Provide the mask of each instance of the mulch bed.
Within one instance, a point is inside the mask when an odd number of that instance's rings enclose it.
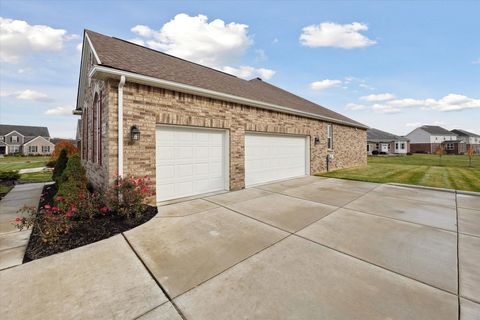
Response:
[[[157,211],[156,207],[148,206],[142,217],[128,221],[120,217],[113,215],[84,221],[80,220],[73,220],[71,229],[68,233],[61,236],[55,244],[47,245],[42,241],[36,225],[34,225],[30,239],[24,256],[23,263],[42,258],[54,254],[63,252],[95,242],[101,240],[105,239],[138,226],[148,221],[156,215]],[[46,185],[43,190],[43,194],[38,207],[44,207],[46,204],[53,205],[53,199],[57,191],[56,185]]]

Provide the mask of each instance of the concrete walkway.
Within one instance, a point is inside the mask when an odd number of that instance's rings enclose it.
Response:
[[[16,185],[0,202],[0,270],[21,264],[23,259],[24,253],[30,237],[31,230],[20,231],[12,225],[12,222],[21,215],[18,211],[25,206],[37,207],[45,184],[43,183],[26,184]]]
[[[395,319],[478,320],[480,313],[480,195],[313,177],[306,177],[159,207],[157,216],[145,224],[127,232],[87,246],[0,271],[0,309],[3,319],[31,318],[36,319],[293,319]]]
[[[49,170],[51,170],[50,168],[44,167],[36,167],[38,168],[33,168],[21,169],[19,170],[19,174],[32,173],[41,172]]]

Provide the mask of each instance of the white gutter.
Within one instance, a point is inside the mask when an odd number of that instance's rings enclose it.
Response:
[[[123,77],[128,77],[130,81],[148,85],[196,95],[218,99],[251,106],[274,111],[297,115],[309,118],[317,119],[330,122],[357,128],[367,129],[369,127],[366,126],[312,113],[302,111],[290,108],[268,103],[219,92],[179,83],[139,74],[103,66],[97,66],[99,65],[93,67],[89,74],[90,79],[91,78],[95,77],[97,73]]]
[[[118,175],[123,178],[123,89],[126,79],[125,75],[121,75],[120,80],[118,86]]]

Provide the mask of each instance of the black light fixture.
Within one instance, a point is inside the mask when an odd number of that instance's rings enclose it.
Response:
[[[131,127],[131,140],[134,142],[140,140],[140,131],[136,125],[135,125]]]
[[[314,144],[316,145],[320,144],[320,140],[318,136],[316,136],[314,140]]]

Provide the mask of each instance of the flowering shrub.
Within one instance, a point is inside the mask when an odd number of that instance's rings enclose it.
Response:
[[[77,209],[75,217],[81,219],[91,219],[100,215],[105,215],[108,210],[105,210],[104,202],[101,195],[98,194],[85,192],[86,193],[80,193],[79,197],[74,197],[74,201],[70,204]]]
[[[38,210],[34,207],[24,207],[18,211],[29,215],[25,217],[16,217],[14,224],[19,230],[28,229],[36,224],[43,242],[50,244],[58,240],[60,235],[68,233],[71,227],[71,222],[70,220],[77,208],[66,206],[60,198],[59,204],[55,206],[46,205]]]
[[[135,178],[134,176],[124,177],[117,176],[113,186],[114,187],[110,187],[106,194],[106,203],[109,209],[116,212],[119,215],[128,219],[141,217],[146,208],[144,204],[147,198],[155,195],[155,187],[150,177],[146,176],[142,178]]]

